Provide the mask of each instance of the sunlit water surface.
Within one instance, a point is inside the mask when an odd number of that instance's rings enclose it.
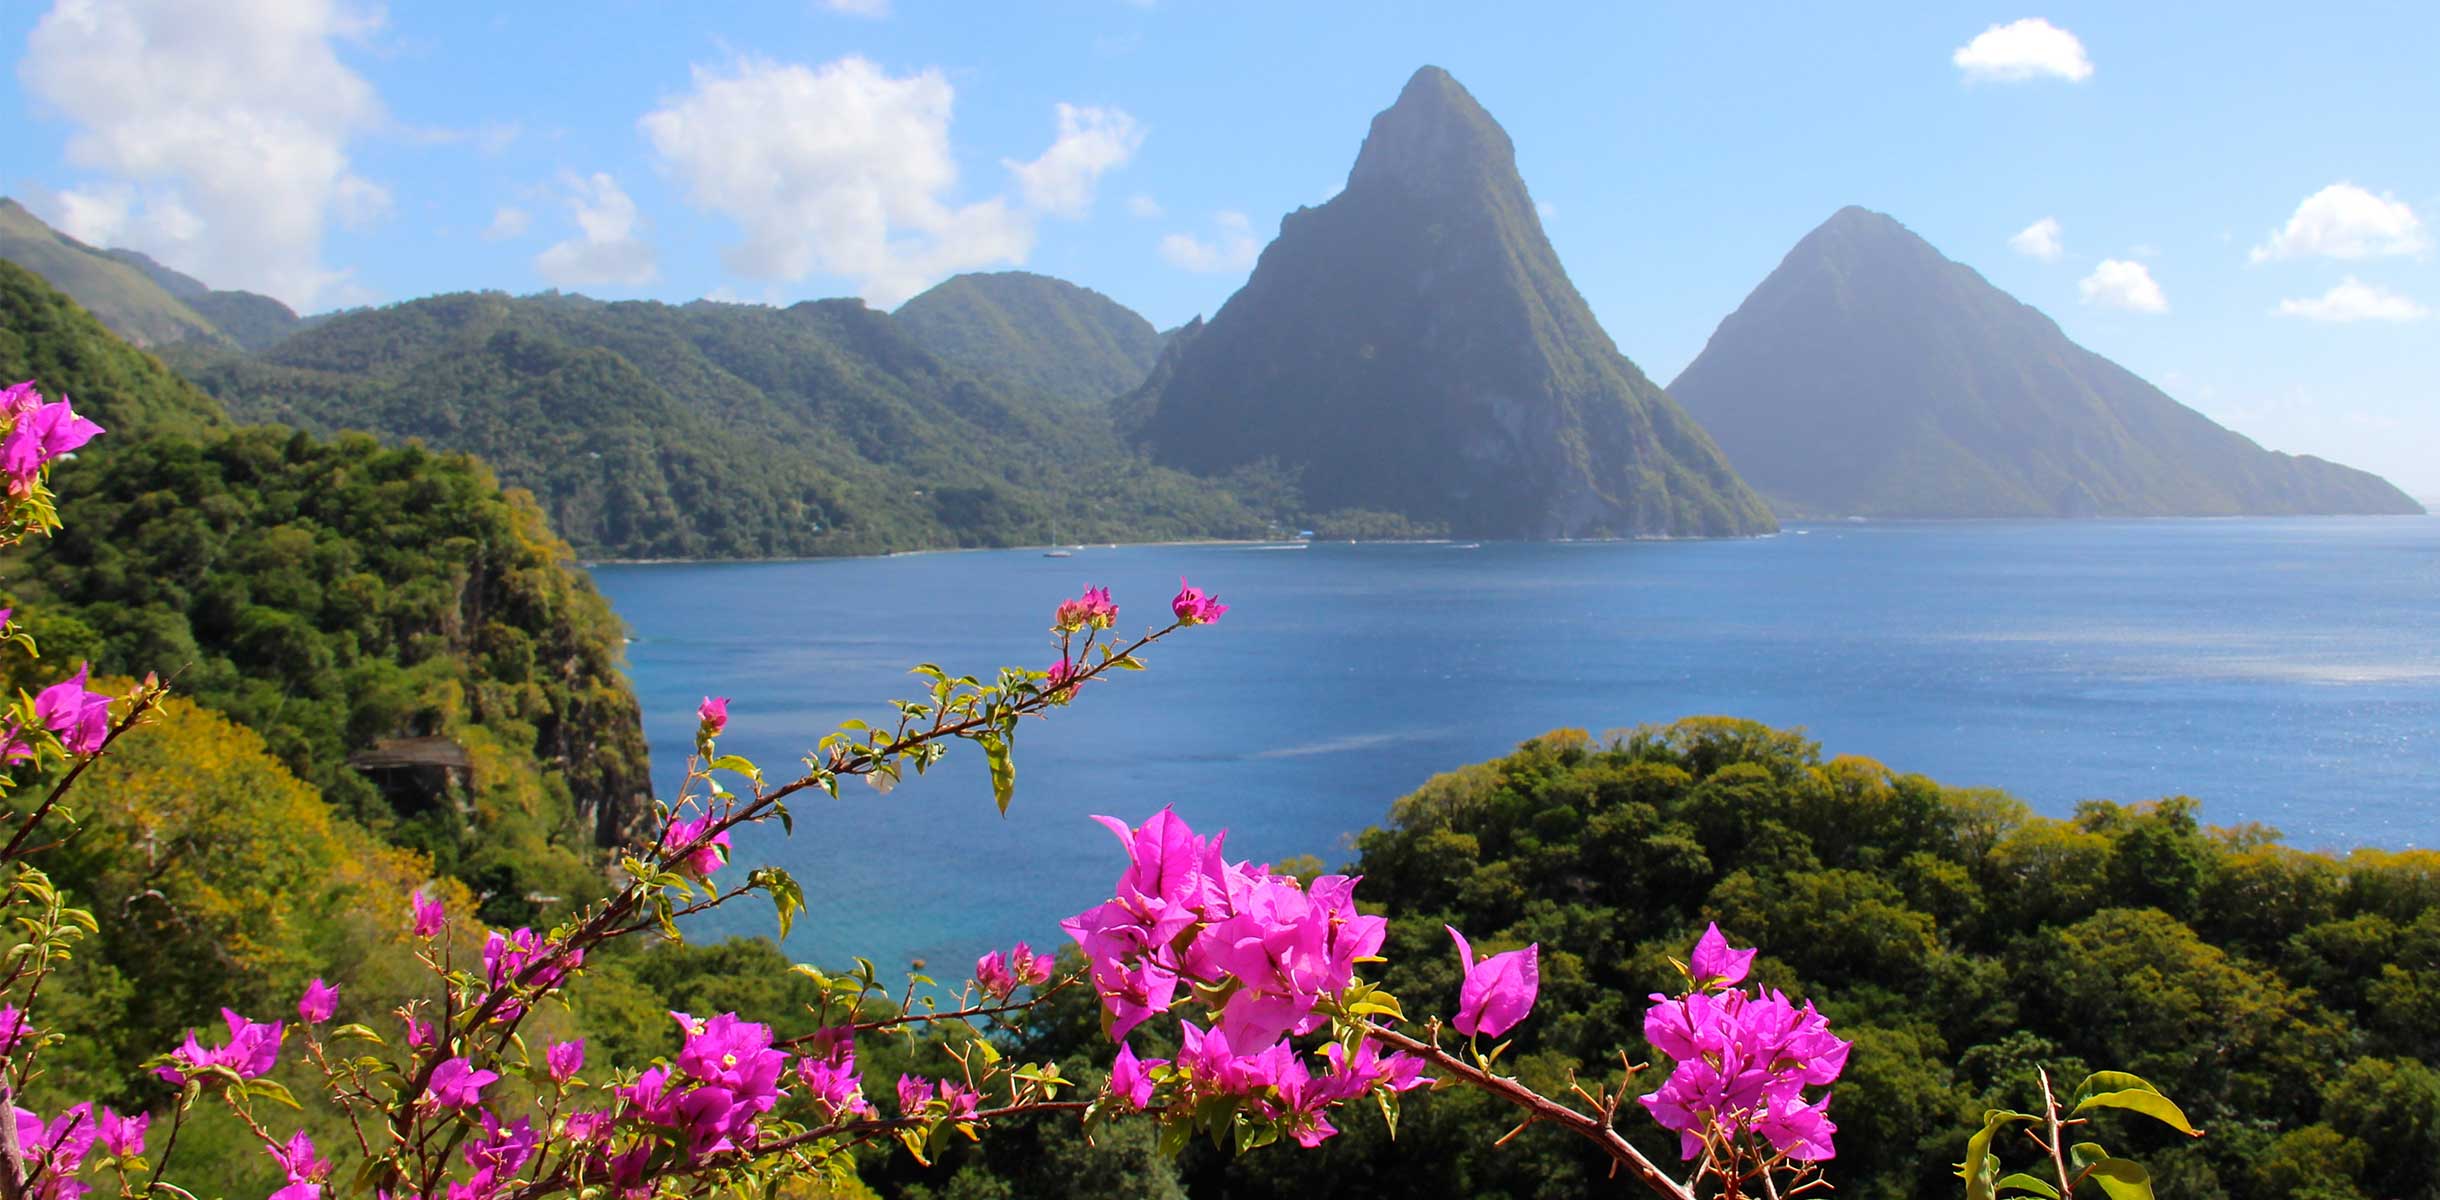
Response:
[[[1062,560],[1025,550],[762,564],[603,565],[592,572],[632,631],[629,660],[663,794],[673,791],[705,692],[733,697],[730,749],[784,777],[819,735],[849,717],[880,721],[920,660],[979,675],[1002,663],[1045,665],[1049,609],[1088,582],[1113,587],[1129,631],[1159,621],[1182,573],[1232,605],[1225,621],[1156,646],[1149,671],[1094,685],[1076,706],[1023,729],[1013,808],[995,815],[981,755],[966,752],[884,798],[861,785],[797,805],[795,837],[757,829],[740,841],[739,863],[778,862],[796,874],[813,906],[788,945],[798,959],[833,963],[863,953],[890,971],[923,957],[953,973],[987,945],[1058,942],[1057,920],[1106,895],[1120,850],[1086,815],[1141,817],[1172,804],[1199,829],[1229,827],[1232,857],[1345,859],[1347,840],[1431,774],[1495,755],[1557,726],[1605,731],[1692,714],[1731,714],[1808,729],[1829,754],[1861,754],[1956,785],[1997,785],[2056,815],[2085,798],[2198,797],[2210,822],[2265,821],[2307,847],[2434,845],[2440,828],[2440,518],[1822,524],[1751,542],[1088,548]],[[767,906],[708,916],[703,933],[774,931]]]

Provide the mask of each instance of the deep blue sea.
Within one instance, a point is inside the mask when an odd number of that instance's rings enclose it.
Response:
[[[835,963],[862,953],[890,972],[919,957],[954,971],[988,945],[1058,942],[1057,920],[1106,895],[1120,852],[1088,813],[1139,819],[1172,804],[1199,829],[1229,827],[1232,857],[1346,859],[1346,840],[1433,773],[1501,754],[1523,738],[1566,725],[1598,732],[1697,714],[1731,714],[1807,729],[1828,754],[1860,754],[1955,785],[1997,785],[2056,815],[2083,798],[2198,797],[2209,822],[2265,821],[2308,847],[2440,845],[2440,518],[1828,524],[1749,541],[1084,548],[1061,560],[1030,550],[757,564],[599,565],[592,573],[632,631],[629,658],[663,794],[675,787],[704,693],[733,697],[729,750],[748,754],[781,779],[822,733],[849,717],[880,721],[920,660],[983,676],[1000,664],[1047,665],[1050,608],[1088,583],[1113,587],[1126,631],[1162,622],[1181,573],[1232,605],[1224,621],[1156,646],[1149,671],[1098,684],[1049,722],[1029,722],[1017,746],[1016,800],[1005,819],[994,812],[981,756],[965,752],[884,797],[862,786],[799,804],[793,840],[760,830],[740,843],[739,862],[778,861],[796,873],[813,906],[788,945],[799,960]],[[774,931],[767,906],[707,917],[702,933]]]

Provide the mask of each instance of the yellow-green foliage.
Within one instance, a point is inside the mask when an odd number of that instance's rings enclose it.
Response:
[[[314,789],[285,770],[254,732],[192,702],[172,696],[154,720],[125,737],[77,783],[68,805],[81,833],[42,861],[54,880],[101,919],[101,928],[58,993],[45,994],[44,1019],[77,1035],[55,1065],[54,1089],[70,1100],[100,1095],[147,1099],[152,1089],[132,1078],[131,1065],[173,1046],[184,1027],[217,1024],[223,1005],[266,1020],[289,1014],[306,981],[317,975],[342,987],[344,1020],[384,1012],[419,985],[403,919],[407,893],[427,880],[429,862],[415,852],[392,848],[331,811]],[[463,912],[470,898],[453,884],[443,894]]]

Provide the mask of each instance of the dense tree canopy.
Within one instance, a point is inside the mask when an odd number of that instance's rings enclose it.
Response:
[[[1564,1092],[1569,1072],[1615,1077],[1621,1048],[1647,1061],[1640,1017],[1708,920],[1761,951],[1755,978],[1817,1003],[1856,1045],[1831,1110],[1841,1129],[1829,1175],[1847,1197],[1951,1196],[1965,1136],[1986,1106],[2030,1104],[2036,1066],[2073,1080],[2090,1068],[2130,1069],[2160,1084],[2210,1135],[2194,1144],[2133,1123],[2106,1132],[2156,1168],[2162,1195],[2270,1200],[2336,1170],[2334,1197],[2440,1197],[2440,1020],[2440,853],[2364,851],[2339,858],[2293,850],[2262,828],[2208,829],[2191,799],[2086,804],[2065,820],[2042,817],[1996,791],[1951,788],[1859,758],[1827,758],[1798,733],[1705,717],[1600,743],[1570,730],[1535,738],[1510,756],[1432,778],[1358,841],[1359,896],[1392,918],[1387,983],[1412,1012],[1447,1009],[1460,979],[1444,922],[1466,930],[1480,952],[1542,945],[1542,998],[1506,1058],[1527,1082]],[[1307,1154],[1189,1154],[1172,1177],[1196,1197],[1276,1195],[1550,1197],[1604,1194],[1606,1163],[1557,1131],[1533,1130],[1499,1150],[1486,1133],[1514,1122],[1499,1104],[1462,1090],[1408,1104],[1394,1140],[1373,1120]],[[1047,1160],[1016,1142],[897,1181],[939,1195],[1029,1195]],[[1081,997],[1038,1030],[1039,1049],[1080,1052],[1101,1040],[1097,1011]],[[1658,1161],[1675,1162],[1674,1140],[1634,1113],[1620,1123]],[[1155,1025],[1136,1034],[1139,1053],[1167,1052]]]
[[[201,442],[166,436],[132,441],[60,473],[64,529],[15,568],[21,611],[44,640],[48,664],[88,657],[106,672],[175,674],[178,690],[254,728],[279,760],[347,815],[424,852],[487,895],[486,912],[510,920],[532,909],[527,895],[587,896],[598,886],[590,848],[638,813],[650,786],[636,703],[618,668],[622,627],[523,493],[504,493],[478,463],[417,448],[387,449],[361,435],[324,443],[298,431],[252,429]],[[447,738],[471,760],[471,777],[446,795],[385,795],[348,761],[389,737]]]

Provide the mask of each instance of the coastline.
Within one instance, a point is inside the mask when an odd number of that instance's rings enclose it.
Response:
[[[2118,515],[2083,517],[2031,516],[1978,516],[1782,517],[1780,529],[1769,533],[1719,537],[1663,535],[1569,538],[1462,538],[1451,537],[1360,539],[1169,539],[1072,544],[1070,550],[1176,547],[1283,547],[1291,545],[1446,545],[1465,543],[1605,544],[1763,541],[1787,535],[1791,530],[1867,526],[2011,524],[2056,525],[2133,522],[2153,523],[2440,518],[2440,501],[2422,513],[2208,514],[2182,515]],[[740,558],[701,557],[605,558],[572,557],[571,561],[583,570],[603,566],[693,565],[701,566],[800,563],[1018,551],[1040,548],[1031,546],[925,548],[871,553]]]

